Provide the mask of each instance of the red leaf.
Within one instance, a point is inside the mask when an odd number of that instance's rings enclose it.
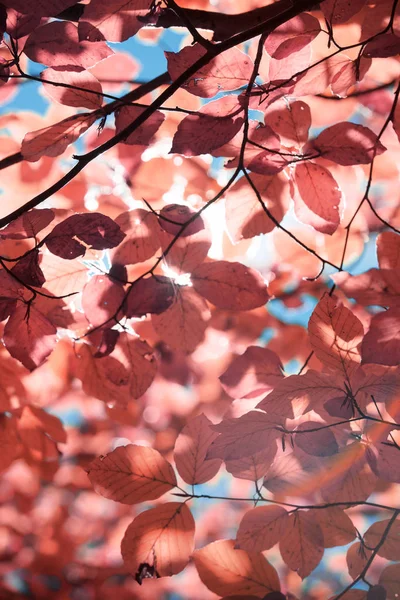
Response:
[[[305,162],[300,164],[296,165],[294,177],[294,181],[296,186],[292,188],[292,194],[294,201],[295,212],[298,219],[305,224],[310,225],[319,232],[331,235],[335,232],[339,225],[340,221],[340,206],[342,195],[340,190],[336,181],[328,169],[312,162]]]
[[[359,346],[363,338],[364,331],[361,322],[349,309],[338,303],[335,298],[325,294],[315,308],[309,321],[308,328],[311,346],[319,359],[328,367],[342,372],[347,376],[356,368],[361,361]]]
[[[366,44],[363,50],[363,56],[367,58],[384,58],[397,56],[400,52],[400,37],[399,37],[393,33],[383,33],[385,34],[378,35],[372,40]]]
[[[264,211],[253,189],[245,177],[241,177],[225,194],[225,204],[226,224],[229,236],[233,243],[238,242],[242,239],[248,239],[264,233],[268,233],[274,229],[275,224]],[[260,195],[262,200],[269,211],[278,222],[282,221],[288,202],[289,188],[287,180],[278,176],[268,176],[255,174],[250,178]]]
[[[400,560],[400,520],[396,519],[392,524],[387,534],[385,535],[383,543],[377,551],[378,555],[391,561]],[[390,519],[387,519],[373,523],[364,534],[364,541],[367,546],[371,548],[376,548],[382,539],[390,521]]]
[[[400,282],[397,270],[387,269],[371,269],[359,275],[353,276],[345,272],[333,274],[332,279],[347,296],[354,299],[360,304],[365,306],[374,305],[379,305],[385,307],[400,307]]]
[[[143,565],[153,566],[158,577],[171,576],[183,570],[187,564],[194,548],[195,523],[191,513],[186,504],[174,502],[169,502],[146,511],[137,516],[128,527],[121,543],[121,551],[125,566],[130,572],[138,577]]]
[[[400,269],[400,235],[390,231],[386,231],[379,234],[376,240],[377,255],[380,268],[383,269]]]
[[[280,541],[279,545],[282,558],[289,568],[297,572],[302,579],[306,578],[317,566],[321,560],[324,552],[324,548],[323,544],[324,540],[322,530],[310,511],[299,511],[289,516],[284,536]]]
[[[232,398],[250,398],[259,396],[260,394],[271,390],[283,377],[282,371],[283,367],[279,358],[276,354],[269,349],[250,345],[242,355],[235,357],[227,369],[219,378],[224,389]]]
[[[291,54],[297,52],[307,45],[319,34],[321,30],[319,22],[315,17],[307,13],[302,13],[276,28],[271,34],[269,34],[265,43],[265,48],[270,55],[277,59],[283,59],[287,57]]]
[[[18,422],[18,432],[21,440],[25,447],[26,452],[35,460],[39,461],[46,460],[58,460],[59,454],[55,442],[66,443],[67,439],[66,433],[60,420],[56,417],[47,413],[42,409],[32,406],[26,406],[23,410],[20,418]]]
[[[45,128],[32,132],[26,134],[21,145],[21,153],[24,159],[33,162],[37,162],[42,156],[56,157],[63,153],[69,145],[73,143],[93,124],[97,117],[93,114],[87,113],[82,113],[67,118],[60,122]]]
[[[348,515],[340,508],[334,506],[321,509],[315,509],[310,511],[316,521],[320,526],[322,530],[324,538],[324,547],[327,548],[346,545],[352,542],[357,536],[357,531]]]
[[[275,133],[279,135],[282,144],[288,147],[294,146],[299,148],[308,141],[308,133],[311,126],[311,112],[308,104],[302,101],[296,101],[289,103],[283,100],[280,100],[269,106],[265,113],[264,123],[272,128]]]
[[[212,430],[210,426],[211,422],[203,413],[191,419],[185,426],[179,435],[175,443],[174,454],[175,463],[179,474],[186,483],[190,485],[195,485],[205,483],[214,477],[217,473],[221,465],[221,459],[206,460],[207,451],[211,443],[218,437],[218,433]]]
[[[175,289],[172,280],[162,276],[152,277],[138,280],[133,286],[127,298],[125,305],[125,313],[129,318],[134,317],[140,317],[146,314],[160,314],[169,308],[175,299]]]
[[[48,96],[63,105],[75,107],[83,107],[96,110],[102,106],[102,87],[100,83],[91,73],[80,67],[71,67],[59,67],[49,68],[42,72],[40,76],[43,82],[43,86],[45,91]],[[51,82],[67,84],[76,87],[75,89],[53,85]],[[89,91],[83,91],[77,88],[82,88]]]
[[[234,47],[218,55],[205,66],[194,73],[182,86],[182,88],[197,96],[209,98],[214,96],[218,93],[224,91],[231,91],[248,84],[248,80],[253,68],[253,63],[250,58],[236,47]],[[179,53],[165,52],[168,63],[168,70],[172,80],[176,80],[180,75],[204,55],[206,51],[200,44],[197,43],[192,46],[184,47]]]
[[[82,213],[72,215],[57,225],[47,237],[46,242],[47,248],[54,254],[62,258],[71,260],[84,255],[87,246],[97,250],[116,247],[124,239],[125,235],[114,221],[108,217],[99,213]]]
[[[388,596],[388,600],[395,599],[398,595],[400,584],[400,563],[397,563],[386,566],[381,573],[379,579],[379,584],[383,586],[386,591]]]
[[[366,127],[356,124],[348,122],[341,122],[325,129],[316,139],[311,142],[312,147],[321,153],[323,157],[344,166],[363,164],[369,164],[375,156],[382,154],[386,149],[378,139],[377,135]]]
[[[138,18],[146,15],[150,11],[151,0],[98,0],[85,6],[85,8],[82,20],[90,23],[95,31],[100,31],[107,40],[114,42],[121,42],[136,34],[143,24]]]
[[[237,262],[215,261],[216,262],[205,263],[196,268],[191,277],[194,289],[211,303],[220,308],[230,310],[250,310],[263,305],[268,301],[269,297],[266,285],[258,272]]]
[[[162,229],[174,236],[178,235],[184,237],[193,235],[204,229],[204,222],[201,216],[196,217],[183,231],[181,226],[190,220],[196,213],[187,206],[178,204],[169,204],[160,210],[160,218],[159,222]]]
[[[274,459],[277,452],[277,445],[275,443],[266,448],[256,452],[250,456],[245,456],[240,458],[230,459],[226,459],[225,464],[226,470],[236,478],[248,480],[255,482],[262,478],[266,474]]]
[[[352,0],[350,3],[349,0],[325,0],[321,5],[321,9],[326,19],[333,25],[345,23],[347,21],[361,10],[365,4],[367,0]]]
[[[155,330],[164,342],[169,344],[172,348],[180,350],[186,353],[192,353],[203,340],[205,331],[207,327],[210,313],[204,300],[195,293],[194,290],[188,287],[175,287],[175,296],[174,301],[170,307],[159,315],[152,315],[152,323]]]
[[[352,578],[356,579],[363,570],[372,554],[371,550],[366,549],[360,542],[356,542],[347,550],[346,560],[349,573]]]
[[[13,8],[8,8],[7,13],[6,30],[9,35],[15,39],[27,36],[40,25],[42,17],[36,5],[34,11],[27,14],[24,14]],[[26,4],[25,0],[20,0],[21,3]],[[72,0],[70,0],[69,4],[72,4]],[[51,2],[51,6],[55,3]],[[26,8],[24,8],[25,12],[26,13]]]
[[[301,453],[298,450],[295,454],[286,450],[284,454],[278,454],[265,475],[263,483],[264,487],[274,494],[295,496],[303,494],[305,489],[309,489],[310,483],[310,477],[314,478],[318,475],[322,475],[322,472],[320,460],[315,457]]]
[[[315,421],[308,421],[300,424],[296,429],[294,437],[296,445],[308,454],[315,456],[324,457],[330,456],[337,453],[339,448],[335,437],[331,429],[326,428],[318,430],[319,428],[323,427],[323,423]],[[317,429],[317,431],[311,431],[307,433],[310,429]]]
[[[5,239],[17,239],[35,238],[39,232],[47,227],[54,220],[54,212],[50,209],[33,209],[14,220],[0,231],[0,238]]]
[[[275,441],[280,434],[276,427],[276,420],[268,415],[257,411],[250,411],[241,417],[226,419],[220,423],[213,426],[214,430],[220,433],[219,437],[212,443],[207,454],[207,458],[222,458],[224,461],[238,459],[251,456],[261,450],[274,445]]]
[[[191,114],[185,117],[179,124],[172,143],[171,153],[179,153],[189,157],[209,153],[227,143],[238,133],[244,123],[243,110],[237,100],[237,97],[230,96],[226,96],[222,98],[208,103],[194,115]]]
[[[392,308],[387,311],[377,314],[372,318],[369,331],[364,337],[361,348],[362,359],[364,363],[373,363],[394,366],[400,365],[400,307],[398,308]]]
[[[19,260],[17,264],[10,271],[20,280],[24,282],[24,284],[36,287],[41,287],[45,282],[45,277],[39,265],[39,250],[35,249]]]
[[[177,482],[174,471],[169,462],[164,459],[158,451],[148,447],[130,444],[126,446],[120,446],[105,456],[100,457],[91,462],[87,470],[89,478],[96,492],[109,499],[126,504],[135,504],[156,499],[175,487]]]
[[[157,216],[150,212],[143,209],[134,209],[134,210],[122,213],[115,220],[115,222],[126,236],[120,244],[111,253],[113,263],[130,264],[135,264],[139,262],[143,262],[150,258],[156,253],[160,246],[160,228]]]
[[[122,304],[125,294],[123,286],[118,282],[113,280],[106,275],[97,275],[92,277],[83,289],[82,298],[82,308],[89,323],[94,327],[99,327],[104,325],[113,326],[116,322],[116,316]]]
[[[28,307],[21,303],[14,311],[7,322],[4,331],[3,341],[7,349],[11,355],[22,363],[28,370],[33,370],[41,364],[53,350],[56,344],[56,329],[47,318],[32,305]]]
[[[152,140],[155,134],[165,119],[165,115],[159,111],[155,111],[146,119],[145,123],[141,125],[122,142],[131,145],[139,145],[148,146]],[[115,118],[116,134],[118,134],[136,120],[143,112],[145,108],[134,106],[123,106],[115,112]]]
[[[398,459],[399,448],[389,442],[384,443],[378,442],[373,445],[369,446],[367,450],[367,457],[368,463],[372,470],[378,478],[391,482],[400,483],[400,462]]]
[[[230,594],[243,596],[247,594],[252,594],[262,598],[268,592],[280,589],[279,579],[276,571],[261,553],[251,552],[235,549],[233,540],[218,540],[194,552],[193,559],[201,580],[211,591],[221,596]]]
[[[210,231],[204,228],[194,234],[187,236],[183,235],[176,239],[173,235],[163,232],[161,236],[161,245],[164,252],[164,262],[169,268],[178,273],[189,273],[198,267],[206,258],[210,249],[212,241]],[[187,227],[191,230],[191,224]]]
[[[292,163],[294,159],[291,161],[289,157],[265,150],[261,152],[251,160],[248,166],[249,170],[256,173],[264,175],[275,175]]]
[[[359,61],[354,61],[342,54],[343,66],[331,79],[331,89],[334,94],[340,97],[346,97],[349,89],[357,83],[357,82],[362,80],[369,69],[372,63],[371,59],[361,57]]]
[[[283,507],[277,506],[260,506],[246,512],[239,526],[236,541],[237,539],[236,547],[252,552],[262,552],[269,549],[281,540],[284,535],[289,524],[289,516],[287,511]]]
[[[93,66],[102,60],[113,54],[112,48],[111,50],[104,41],[88,41],[85,39],[80,40],[77,27],[69,21],[53,21],[38,28],[30,35],[24,47],[24,53],[32,60],[50,67],[65,66],[69,65],[81,67],[85,69]]]
[[[380,585],[372,585],[368,591],[366,600],[385,600],[387,599],[387,595],[386,588]]]
[[[10,7],[24,14],[36,14],[42,16],[55,16],[76,3],[74,0],[3,0],[2,3],[5,7]]]

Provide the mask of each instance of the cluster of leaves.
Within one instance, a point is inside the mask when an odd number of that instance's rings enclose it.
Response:
[[[138,514],[126,529],[121,546],[125,568],[135,579],[134,597],[143,598],[136,585],[179,573],[192,561],[205,588],[197,597],[288,599],[302,593],[301,583],[320,565],[325,549],[351,544],[345,554],[351,582],[340,592],[337,585],[321,593],[339,600],[394,600],[400,592],[400,565],[381,561],[400,561],[400,506],[388,500],[400,482],[399,437],[400,352],[398,163],[400,131],[400,6],[397,1],[342,0],[257,2],[242,15],[224,15],[230,2],[221,2],[221,13],[208,13],[208,3],[132,1],[3,0],[0,7],[1,52],[0,92],[9,100],[22,82],[35,81],[52,104],[45,118],[22,113],[2,115],[3,216],[0,220],[0,312],[4,382],[0,390],[2,470],[26,464],[37,477],[60,489],[85,489],[83,466],[96,493],[128,506],[157,500],[169,492],[174,497]],[[189,507],[199,498],[219,499],[217,495],[197,493],[194,486],[212,481],[223,467],[246,491],[251,483],[256,492],[233,524],[235,535],[223,528],[203,536],[204,545],[195,551],[195,520]],[[110,423],[105,448],[99,448],[99,423],[88,451],[83,436],[74,449],[59,418],[47,412],[72,395],[83,403],[102,401],[107,419],[123,426],[124,437],[134,441],[144,429],[153,433],[153,447],[129,443],[97,458],[118,436]],[[156,41],[160,28],[184,26],[190,35],[180,52],[165,52],[167,72],[126,92],[112,70],[136,76],[136,61],[107,45],[136,35]],[[273,298],[291,308],[301,306],[305,295],[315,298],[307,329],[278,321],[264,307]],[[376,233],[377,268],[353,275],[350,264],[361,255],[366,235]],[[260,234],[267,234],[271,259],[243,256]],[[160,417],[171,397],[191,388],[193,403],[186,409],[171,407],[169,416]],[[219,179],[212,178],[204,155],[226,159]],[[358,520],[369,508],[379,513],[377,519],[360,534]],[[279,544],[278,572],[263,554]],[[59,476],[68,456],[75,461],[80,472]],[[38,76],[27,73],[27,59],[45,67]],[[262,336],[269,327],[276,333],[267,348]],[[49,565],[43,557],[35,566],[46,575]],[[162,442],[158,437],[167,423],[171,435]],[[233,495],[219,498],[227,503],[247,500]],[[291,359],[299,362],[298,374],[289,374]],[[76,141],[85,154],[71,154]],[[20,493],[6,486],[6,499]],[[326,266],[334,273],[324,280]]]

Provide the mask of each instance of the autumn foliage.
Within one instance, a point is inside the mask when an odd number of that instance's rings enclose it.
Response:
[[[1,598],[118,599],[187,598],[193,600],[394,600],[400,597],[400,166],[400,3],[396,0],[218,0],[87,0],[2,0],[0,4],[1,192],[0,225],[0,469],[0,548]],[[159,50],[159,74],[151,79],[124,44],[133,37],[143,52]],[[21,109],[17,99],[29,85],[33,110]],[[173,27],[175,48],[171,49],[162,36]],[[35,113],[35,101],[47,107]]]

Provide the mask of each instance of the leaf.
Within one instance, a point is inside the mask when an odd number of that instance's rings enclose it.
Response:
[[[83,288],[82,297],[82,308],[89,323],[94,327],[100,327],[104,325],[113,326],[117,321],[119,312],[123,303],[125,296],[125,292],[122,284],[105,275],[94,275]]]
[[[288,166],[296,159],[294,157],[291,162],[290,158],[278,152],[273,152],[266,150],[261,152],[250,161],[248,165],[249,170],[255,173],[268,176],[276,175]]]
[[[350,2],[347,0],[325,0],[321,5],[321,9],[326,19],[333,25],[341,24],[348,21],[364,7],[366,0],[353,0]]]
[[[248,480],[255,482],[262,478],[268,471],[274,459],[277,452],[277,444],[273,443],[268,447],[256,452],[250,456],[244,456],[240,458],[230,459],[225,459],[225,469],[236,478]]]
[[[310,511],[321,528],[324,536],[324,547],[327,548],[346,545],[352,542],[357,536],[357,531],[348,515],[341,509],[337,507],[329,507],[322,509],[315,509]]]
[[[321,465],[318,459],[309,455],[299,455],[297,450],[296,454],[287,451],[277,456],[265,475],[263,486],[274,494],[278,494],[295,496],[304,493],[304,490],[309,488],[309,482],[310,478],[320,474],[321,470]]]
[[[298,511],[289,515],[284,535],[280,541],[279,546],[282,558],[289,568],[297,572],[302,579],[306,578],[317,566],[321,560],[324,552],[324,541],[322,529],[310,513],[310,511]]]
[[[343,166],[362,164],[369,164],[375,156],[381,155],[386,149],[375,134],[368,128],[354,123],[346,122],[340,122],[325,129],[311,143],[313,148],[319,152],[323,157]]]
[[[232,398],[251,398],[270,390],[281,380],[283,376],[282,371],[283,367],[279,358],[275,353],[268,349],[250,345],[242,355],[235,357],[227,369],[219,378],[224,389]]]
[[[26,14],[24,14],[13,8],[8,8],[7,13],[6,30],[9,35],[15,39],[27,36],[40,25],[41,19],[41,15],[36,4],[34,11]],[[67,1],[65,3],[72,4],[73,0]],[[26,11],[26,6],[22,9]],[[22,4],[25,0],[21,0]]]
[[[192,288],[176,286],[174,300],[170,307],[161,313],[152,315],[152,325],[159,336],[173,348],[180,350],[188,354],[192,353],[203,340],[210,315],[208,308],[204,300],[195,293]]]
[[[114,221],[108,217],[99,213],[83,213],[72,215],[57,225],[47,237],[46,242],[47,248],[54,254],[62,258],[71,260],[84,255],[86,250],[85,245],[97,250],[116,247],[124,239],[125,235]]]
[[[356,579],[363,570],[372,554],[371,550],[366,549],[362,544],[356,541],[348,550],[346,556],[346,560],[349,573],[352,578]]]
[[[378,442],[373,445],[369,446],[367,450],[367,457],[368,463],[372,470],[378,478],[388,482],[400,483],[400,463],[398,459],[399,455],[399,450],[394,444]]]
[[[288,57],[291,54],[297,52],[309,44],[319,34],[321,30],[319,22],[315,17],[307,13],[302,13],[279,26],[273,32],[269,34],[265,43],[265,48],[272,58],[281,60]]]
[[[308,104],[302,101],[296,101],[289,103],[285,100],[280,100],[275,102],[266,110],[264,118],[264,123],[272,128],[273,131],[279,135],[282,144],[288,147],[295,147],[299,148],[308,141],[308,133],[311,126],[311,112]],[[297,18],[312,16],[305,13]]]
[[[148,146],[165,119],[165,115],[161,112],[156,110],[149,116],[143,124],[136,128],[136,130],[123,140],[123,143],[130,145],[139,145]],[[119,134],[123,130],[134,122],[146,109],[141,107],[133,106],[123,106],[115,112],[115,118],[116,134]]]
[[[400,520],[396,519],[392,524],[389,531],[385,534],[385,532],[390,522],[390,518],[385,520],[374,522],[368,529],[363,536],[366,545],[371,548],[376,548],[383,538],[384,540],[383,544],[378,548],[377,554],[382,557],[392,561],[399,560],[400,558]]]
[[[296,418],[312,410],[318,411],[322,403],[341,396],[343,401],[346,394],[343,385],[333,379],[331,375],[316,372],[311,369],[304,374],[300,375],[293,375],[284,378],[276,384],[274,388],[256,407],[271,414],[275,414],[282,417]]]
[[[156,499],[175,487],[177,483],[174,471],[169,462],[164,459],[158,451],[149,447],[130,444],[126,446],[120,446],[105,456],[100,457],[91,462],[87,470],[90,481],[96,492],[109,499],[126,504],[135,504]]]
[[[222,98],[208,103],[195,114],[188,114],[179,124],[172,143],[171,153],[178,153],[189,157],[209,153],[230,141],[239,131],[244,123],[243,110],[238,102],[236,97],[226,96]]]
[[[102,60],[113,54],[112,48],[111,50],[104,41],[89,41],[86,39],[80,39],[78,33],[78,29],[74,24],[69,21],[53,21],[35,29],[30,35],[25,44],[23,51],[32,61],[37,62],[50,67],[64,66],[76,66],[86,69],[92,67]]]
[[[361,360],[360,352],[358,347],[362,340],[364,331],[361,322],[351,311],[338,302],[335,298],[325,294],[315,308],[310,318],[308,328],[311,345],[316,355],[326,367],[340,371],[346,375],[350,374],[357,366]]]
[[[42,461],[42,460],[53,461],[58,459],[59,455],[55,442],[63,443],[67,443],[67,436],[60,420],[56,417],[47,413],[42,409],[32,406],[25,406],[18,422],[18,433],[21,440],[25,447],[25,451],[30,455],[33,460]]]
[[[131,288],[124,307],[125,313],[129,318],[134,317],[140,317],[146,314],[160,314],[169,308],[174,301],[176,292],[172,280],[166,277],[160,276],[156,277],[152,276],[138,280]]]
[[[39,232],[46,228],[54,219],[54,212],[50,209],[32,209],[11,222],[7,226],[0,230],[0,239],[9,239],[20,240],[30,238],[35,238]]]
[[[257,411],[251,411],[238,418],[229,418],[212,427],[216,431],[220,433],[219,437],[212,443],[207,454],[207,458],[222,458],[224,461],[238,459],[251,456],[261,450],[272,446],[279,435],[279,431],[277,431],[275,420],[268,415]]]
[[[277,506],[260,506],[246,512],[240,523],[236,540],[236,547],[251,552],[262,552],[271,548],[281,540],[285,533],[289,524],[289,517],[288,513],[283,507]]]
[[[97,117],[93,114],[89,113],[82,113],[67,118],[60,122],[45,128],[32,132],[26,134],[21,145],[21,153],[24,159],[33,162],[37,162],[42,156],[56,157],[63,153],[69,145],[73,143],[93,124]]]
[[[46,93],[49,97],[63,105],[75,107],[83,107],[95,110],[102,106],[102,87],[99,81],[88,71],[80,67],[71,67],[59,67],[49,68],[43,71],[40,76],[42,80],[44,89]],[[75,89],[53,85],[51,83],[64,84],[70,86],[74,86]],[[75,88],[84,88],[84,90],[80,89]]]
[[[385,33],[376,36],[366,44],[363,50],[363,56],[367,58],[386,58],[398,55],[400,51],[400,38],[393,33]]]
[[[308,454],[315,456],[325,457],[338,453],[339,447],[334,434],[331,429],[326,428],[321,430],[323,423],[315,421],[308,421],[300,424],[296,429],[296,433],[294,434],[294,438],[296,445]],[[316,429],[316,431],[307,432],[312,429]]]
[[[125,237],[114,250],[111,251],[112,262],[123,264],[134,264],[145,261],[153,256],[160,247],[160,227],[156,215],[143,209],[135,209],[130,211],[122,213],[115,219],[115,223],[119,226]]]
[[[400,307],[396,308],[391,308],[387,311],[374,315],[371,321],[369,330],[364,337],[361,348],[361,351],[363,363],[372,363],[395,366],[400,365]]]
[[[20,361],[27,369],[32,370],[39,366],[53,350],[56,344],[56,328],[33,304],[28,307],[21,302],[12,313],[4,328],[3,342],[12,357]]]
[[[339,287],[348,297],[353,298],[360,304],[364,306],[374,305],[378,305],[386,307],[400,307],[400,282],[397,270],[391,269],[371,269],[359,275],[354,276],[344,272],[335,274],[331,276],[334,281]]]
[[[128,403],[133,398],[138,398],[142,396],[151,384],[155,376],[157,368],[152,348],[143,340],[125,333],[121,333],[113,352],[103,358],[95,358],[96,353],[85,343],[76,348],[76,359],[74,365],[74,375],[82,381],[83,390],[89,395],[94,396],[107,403],[123,405]]]
[[[378,235],[376,242],[377,254],[379,266],[382,269],[400,269],[400,235],[390,231],[384,231]]]
[[[218,55],[206,65],[197,71],[183,83],[182,88],[194,95],[207,98],[213,97],[219,92],[235,90],[247,84],[253,68],[253,63],[250,58],[236,47],[234,47]],[[175,80],[192,65],[204,55],[206,51],[200,44],[196,43],[194,45],[184,47],[179,53],[165,52],[168,64],[168,70],[172,80]]]
[[[15,266],[11,270],[12,274],[15,276],[26,285],[37,287],[41,287],[45,282],[45,277],[39,265],[39,250],[35,249],[25,256],[21,258]]]
[[[46,290],[54,295],[59,296],[80,292],[87,281],[88,274],[88,270],[86,266],[78,260],[74,259],[67,261],[53,254],[47,253],[41,253],[41,259],[40,266],[45,278]]]
[[[395,563],[385,567],[380,575],[379,580],[379,584],[383,586],[387,593],[387,600],[394,600],[398,597],[400,586],[400,563]]]
[[[237,262],[215,261],[216,262],[204,263],[195,269],[191,276],[192,283],[195,290],[213,304],[219,308],[230,310],[250,310],[266,304],[269,298],[267,287],[260,274],[256,271]]]
[[[279,579],[276,571],[261,553],[251,552],[235,549],[233,540],[218,540],[194,552],[193,559],[200,578],[209,590],[221,596],[226,595],[239,595],[252,594],[262,598],[268,592],[280,589]]]
[[[292,188],[292,196],[294,200],[295,213],[298,219],[302,222],[313,227],[317,231],[331,235],[335,232],[340,223],[340,207],[342,194],[336,181],[328,169],[310,161],[296,165],[294,176],[295,187]]]
[[[11,7],[20,12],[26,14],[33,13],[42,16],[54,16],[62,12],[62,11],[75,4],[75,0],[3,0],[2,4],[7,7]]]
[[[384,587],[380,585],[373,585],[368,591],[366,600],[386,600],[387,596],[386,591]]]
[[[95,32],[100,31],[106,39],[112,42],[121,42],[126,40],[137,33],[143,24],[139,18],[144,16],[149,12],[151,4],[151,0],[98,0],[85,6],[85,8],[82,19],[90,24]]]
[[[179,204],[169,204],[161,209],[159,222],[162,229],[166,232],[174,236],[186,237],[191,236],[203,230],[205,226],[203,220],[199,215],[195,218],[196,213],[187,206]],[[181,226],[187,223],[188,224],[183,230]],[[189,223],[188,223],[191,219],[194,219]]]
[[[207,451],[211,443],[218,437],[218,433],[212,430],[210,426],[212,423],[203,413],[191,419],[190,419],[180,433],[175,443],[174,454],[175,463],[179,474],[185,482],[190,485],[194,485],[206,483],[216,475],[221,465],[221,459],[206,460]]]
[[[349,89],[364,78],[372,63],[372,60],[361,56],[359,61],[354,61],[342,54],[343,66],[334,75],[331,80],[330,86],[333,94],[342,98],[348,96]]]
[[[253,189],[248,182],[246,177],[242,177],[224,193],[226,223],[228,234],[233,243],[239,242],[243,239],[250,239],[263,233],[268,233],[274,229],[276,225],[266,214]],[[277,175],[271,176],[254,174],[251,178],[254,185],[258,191],[264,204],[278,223],[283,219],[288,200],[289,185],[286,180]]]

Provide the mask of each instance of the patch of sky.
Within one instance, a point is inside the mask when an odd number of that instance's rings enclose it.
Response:
[[[300,296],[301,306],[294,308],[289,308],[279,299],[270,300],[268,304],[268,312],[274,317],[284,323],[292,325],[298,325],[306,327],[310,317],[318,301],[314,296],[307,294],[301,294]]]

